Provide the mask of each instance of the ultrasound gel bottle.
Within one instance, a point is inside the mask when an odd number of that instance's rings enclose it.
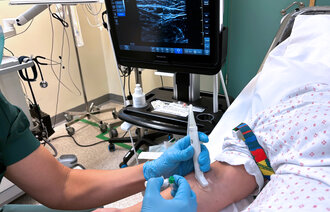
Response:
[[[146,106],[147,105],[145,95],[142,91],[141,85],[140,84],[136,84],[135,91],[133,95],[133,107],[138,108],[142,108]]]

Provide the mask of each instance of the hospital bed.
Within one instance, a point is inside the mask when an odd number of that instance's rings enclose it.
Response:
[[[232,136],[232,129],[241,123],[250,120],[254,114],[262,111],[267,108],[280,102],[281,99],[291,91],[299,87],[308,83],[325,82],[330,82],[330,76],[329,72],[330,68],[330,7],[309,7],[289,14],[282,19],[280,27],[256,76],[248,83],[225,113],[209,136],[210,141],[207,145],[210,153],[211,161],[221,152],[223,142],[225,138]],[[229,206],[225,211],[239,211],[244,205],[249,204],[250,199],[246,199],[241,202],[243,205],[238,204]]]

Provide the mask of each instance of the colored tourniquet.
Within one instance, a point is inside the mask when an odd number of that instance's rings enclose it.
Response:
[[[242,123],[233,129],[239,137],[239,138],[243,140],[247,146],[259,168],[262,174],[265,179],[270,180],[270,175],[274,174],[274,172],[270,164],[270,162],[264,150],[257,140],[257,138],[251,129],[247,124],[243,123]]]

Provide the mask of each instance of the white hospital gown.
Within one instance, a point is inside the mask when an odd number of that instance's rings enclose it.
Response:
[[[244,164],[246,171],[255,176],[260,192],[257,197],[246,210],[249,211],[276,211],[281,210],[286,211],[290,210],[295,211],[330,211],[330,85],[322,83],[309,84],[294,91],[289,95],[282,99],[280,103],[265,110],[255,115],[253,119],[247,123],[251,128],[257,137],[258,141],[265,151],[275,172],[271,177],[271,179],[265,186],[261,173],[253,159],[247,147],[243,141],[233,137],[225,139],[222,153],[217,156],[216,159],[234,165]]]

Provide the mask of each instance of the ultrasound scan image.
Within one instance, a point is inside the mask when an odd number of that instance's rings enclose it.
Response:
[[[186,4],[185,0],[136,0],[139,13],[140,21],[142,25],[141,37],[143,42],[171,43],[178,44],[184,44],[189,42],[186,35],[187,29],[185,22],[187,18],[186,8]]]

